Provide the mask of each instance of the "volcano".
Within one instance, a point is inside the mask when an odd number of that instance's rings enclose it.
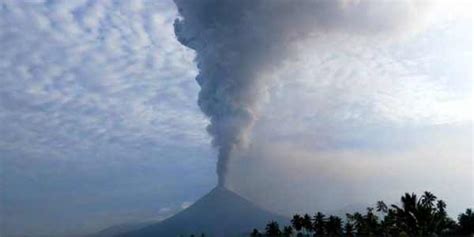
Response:
[[[133,231],[118,236],[121,237],[145,237],[168,236],[189,236],[192,234],[199,236],[203,233],[207,236],[219,237],[224,236],[244,236],[249,234],[253,228],[263,229],[270,220],[278,221],[281,225],[289,222],[288,218],[267,211],[257,206],[248,200],[233,192],[223,187],[218,186],[191,206],[177,214],[165,220],[155,224],[150,225],[141,229]]]

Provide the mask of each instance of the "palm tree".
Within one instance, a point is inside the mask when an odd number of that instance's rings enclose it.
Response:
[[[365,222],[366,227],[369,234],[369,235],[372,234],[380,235],[380,230],[378,221],[378,217],[373,213],[373,208],[367,208],[367,214],[364,216]]]
[[[295,230],[299,232],[303,227],[303,219],[300,215],[296,214],[295,214],[292,219],[291,222],[292,225]]]
[[[474,214],[472,211],[472,209],[467,209],[466,211],[458,216],[459,228],[459,234],[468,235],[473,235],[474,233]]]
[[[432,208],[434,205],[434,203],[437,198],[437,197],[430,192],[429,191],[425,191],[420,200],[422,205],[427,207]]]
[[[386,214],[381,222],[381,228],[384,230],[382,231],[385,236],[399,236],[399,229],[397,226],[397,220],[396,213],[394,209],[388,209],[387,214]]]
[[[411,235],[418,235],[418,222],[415,214],[417,211],[417,197],[415,193],[410,194],[408,193],[401,197],[402,208],[396,205],[392,205],[396,212],[397,221],[397,225],[401,228],[401,230]]]
[[[429,192],[424,192],[419,200],[415,194],[405,193],[401,198],[400,205],[391,205],[390,209],[383,201],[377,202],[376,207],[377,212],[384,213],[381,221],[374,213],[374,208],[367,208],[367,213],[363,214],[356,212],[352,214],[347,214],[347,221],[342,232],[342,221],[339,217],[331,216],[327,219],[320,211],[315,215],[312,223],[310,217],[306,213],[303,217],[296,214],[291,221],[294,228],[298,231],[304,229],[306,232],[297,232],[297,237],[308,236],[308,232],[315,232],[314,236],[323,236],[327,234],[333,236],[339,236],[343,234],[347,236],[425,236],[470,235],[474,237],[474,214],[471,209],[467,209],[465,213],[458,215],[458,224],[446,214],[446,203],[442,200],[437,200],[436,196]],[[266,232],[268,236],[282,236],[278,223],[271,221],[266,228]],[[291,236],[293,233],[291,226],[286,226],[283,232],[284,236]],[[262,236],[255,228],[250,236]]]
[[[433,232],[440,234],[438,233],[444,234],[448,232],[455,224],[455,223],[452,219],[447,216],[446,207],[446,203],[442,200],[438,200],[436,203],[436,208],[434,208],[434,210],[432,214],[432,220],[431,225],[433,225]]]
[[[307,234],[311,232],[312,232],[313,228],[312,224],[312,220],[310,216],[307,214],[306,213],[303,217],[302,224],[303,224],[303,228],[304,228]]]
[[[349,237],[353,237],[354,235],[354,229],[352,224],[348,221],[347,221],[344,226],[344,234]]]
[[[377,211],[378,212],[387,213],[388,209],[387,205],[382,201],[378,201],[376,205]]]
[[[442,200],[438,200],[437,204],[436,205],[439,213],[445,215],[446,215],[446,203]]]
[[[268,223],[265,230],[266,230],[266,235],[269,236],[277,236],[281,235],[281,232],[279,228],[279,224],[277,222],[273,221],[272,221]]]
[[[337,236],[341,234],[342,232],[342,221],[339,217],[333,216],[331,215],[328,220],[326,224],[326,229],[329,236]]]
[[[316,233],[316,235],[323,235],[326,233],[325,228],[326,223],[325,216],[323,213],[319,212],[318,211],[314,217],[313,228],[313,229]]]
[[[283,235],[286,237],[290,237],[293,233],[293,228],[290,226],[285,226],[283,230]]]
[[[253,231],[252,231],[250,236],[253,237],[260,237],[261,235],[261,234],[257,229],[253,229]]]
[[[442,232],[453,223],[446,217],[445,206],[447,205],[441,200],[436,203],[436,209],[435,206],[435,202],[437,197],[426,190],[418,201],[416,194],[411,194],[406,193],[401,199],[402,207],[396,205],[392,205],[396,212],[397,226],[403,231],[410,235],[431,235]]]
[[[348,221],[350,221],[355,224],[354,225],[357,235],[367,235],[366,227],[364,218],[363,217],[359,212],[355,212],[354,214],[346,214],[347,216]]]

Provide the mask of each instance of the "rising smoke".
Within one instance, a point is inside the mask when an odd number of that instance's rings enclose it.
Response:
[[[265,75],[282,63],[292,53],[295,46],[302,40],[313,39],[314,45],[321,34],[356,34],[364,37],[378,35],[384,32],[395,32],[406,31],[415,25],[413,19],[421,15],[427,4],[419,1],[411,1],[315,0],[290,1],[284,0],[201,0],[197,1],[175,0],[179,12],[182,18],[175,21],[175,32],[178,39],[182,44],[196,51],[196,60],[199,72],[196,79],[201,88],[198,101],[200,108],[210,119],[210,124],[207,129],[213,138],[213,144],[218,150],[217,172],[219,185],[225,186],[229,160],[235,150],[248,141],[249,132],[258,118],[260,102],[265,95],[270,81]],[[285,81],[292,78],[280,78]]]

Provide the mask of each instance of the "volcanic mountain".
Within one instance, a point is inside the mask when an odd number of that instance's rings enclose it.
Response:
[[[141,229],[133,231],[118,236],[121,237],[151,237],[162,236],[166,237],[179,236],[189,236],[192,234],[199,236],[203,233],[207,236],[219,237],[224,236],[244,236],[249,234],[253,228],[257,228],[262,229],[269,221],[273,220],[277,221],[281,224],[286,224],[290,221],[285,217],[274,214],[259,207],[235,193],[223,187],[218,186],[191,206],[177,214],[165,220],[155,224],[150,225]]]

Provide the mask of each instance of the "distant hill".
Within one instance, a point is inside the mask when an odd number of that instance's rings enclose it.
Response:
[[[156,221],[147,221],[145,222],[127,223],[111,226],[100,231],[94,234],[88,235],[84,237],[111,237],[116,236],[143,228],[152,224],[156,223]]]
[[[248,235],[253,228],[263,228],[271,219],[283,224],[289,223],[289,219],[285,217],[272,213],[261,208],[237,194],[222,187],[216,187],[209,193],[200,199],[188,208],[173,216],[161,222],[130,232],[116,235],[119,237],[149,237],[164,236],[168,237],[179,236],[188,236],[192,233],[199,237],[202,232],[207,236],[219,237],[224,236],[228,237]]]

